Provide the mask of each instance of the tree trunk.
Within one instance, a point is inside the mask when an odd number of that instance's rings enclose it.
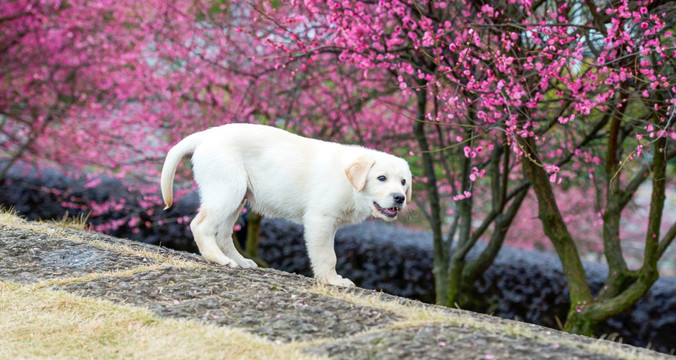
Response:
[[[454,307],[457,302],[457,297],[461,289],[462,282],[461,277],[466,263],[465,258],[467,254],[473,245],[471,238],[472,213],[473,199],[472,197],[459,200],[459,218],[460,220],[457,246],[452,251],[446,277],[446,291],[447,293],[444,305],[450,307]],[[463,156],[462,163],[462,179],[460,193],[470,189],[470,183],[469,176],[471,172],[471,159]],[[472,138],[473,130],[469,129],[467,134],[467,138]],[[447,252],[452,249],[446,249]]]
[[[427,91],[426,87],[427,83],[423,80],[418,80],[419,89],[416,93],[417,99],[417,109],[415,122],[413,128],[414,136],[420,147],[423,165],[424,176],[427,178],[427,182],[423,184],[426,188],[428,195],[430,206],[429,222],[433,232],[434,256],[433,272],[435,283],[436,303],[441,304],[445,303],[446,289],[447,255],[443,245],[443,239],[441,227],[441,219],[440,200],[437,185],[437,181],[434,169],[434,160],[430,152],[430,147],[424,130],[427,99]]]
[[[519,138],[519,143],[526,155],[522,160],[525,174],[530,180],[538,200],[539,217],[542,223],[545,234],[553,244],[562,264],[564,274],[569,287],[571,304],[566,323],[564,327],[583,334],[592,334],[594,329],[592,325],[582,321],[577,321],[576,313],[581,305],[591,303],[592,297],[587,281],[585,272],[576,246],[560,213],[549,179],[535,150],[535,144],[532,138],[527,139]]]
[[[250,210],[247,215],[247,231],[245,245],[246,255],[251,259],[260,267],[268,267],[268,265],[265,261],[260,258],[258,253],[259,247],[259,239],[261,223],[263,216],[260,215]]]
[[[571,309],[568,314],[566,320],[564,327],[564,331],[571,333],[593,337],[595,336],[596,329],[597,323],[593,321],[586,316],[576,310]]]
[[[627,288],[635,280],[636,276],[632,276],[623,257],[620,236],[620,226],[621,214],[624,207],[621,203],[625,193],[621,189],[620,176],[615,176],[619,168],[618,162],[622,152],[622,145],[624,137],[620,136],[621,120],[627,107],[626,92],[623,92],[620,99],[620,107],[614,112],[611,120],[607,145],[606,174],[606,204],[603,216],[603,234],[604,254],[608,263],[609,275],[598,298],[604,300],[615,296]],[[626,84],[622,83],[625,88]]]

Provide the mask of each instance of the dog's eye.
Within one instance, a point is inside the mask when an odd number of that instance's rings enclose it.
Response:
[[[377,179],[382,182],[386,181],[387,178],[386,177],[381,175],[381,177],[380,175]]]
[[[405,178],[404,180],[403,178],[401,181],[401,184],[405,186],[406,182]]]

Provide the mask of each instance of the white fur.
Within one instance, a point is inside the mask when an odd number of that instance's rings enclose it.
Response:
[[[181,141],[170,150],[165,161],[161,177],[162,196],[168,208],[173,203],[172,186],[176,167],[183,156],[192,152],[193,173],[199,189],[201,204],[199,213],[191,223],[191,229],[201,253],[208,260],[227,266],[256,267],[254,262],[241,256],[232,243],[232,229],[246,200],[250,209],[268,217],[280,217],[304,225],[306,243],[314,274],[320,282],[343,286],[353,286],[352,282],[335,273],[334,234],[339,227],[358,222],[371,215],[392,221],[398,212],[378,210],[374,202],[384,209],[397,207],[401,211],[411,200],[411,173],[405,160],[385,153],[356,146],[344,145],[301,137],[273,127],[248,124],[230,124],[194,133]]]

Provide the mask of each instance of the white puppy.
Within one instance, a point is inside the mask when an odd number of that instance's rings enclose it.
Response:
[[[201,202],[200,211],[191,223],[191,230],[201,253],[207,260],[229,266],[256,267],[254,262],[241,256],[232,243],[232,229],[246,200],[252,210],[268,217],[280,217],[304,225],[306,244],[314,275],[320,282],[343,286],[353,286],[353,282],[335,273],[336,257],[334,249],[334,234],[339,227],[361,221],[371,214],[391,222],[411,200],[411,173],[405,160],[385,153],[356,146],[344,145],[301,137],[273,127],[248,124],[229,124],[195,133],[182,140],[169,151],[161,175],[162,196],[168,209],[173,203],[172,187],[176,168],[182,157],[192,152],[193,175],[198,186]]]

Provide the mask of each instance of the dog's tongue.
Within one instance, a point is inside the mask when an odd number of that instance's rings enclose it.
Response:
[[[397,213],[397,209],[395,208],[389,208],[387,209],[383,209],[382,211],[385,215],[390,216],[395,216]]]

